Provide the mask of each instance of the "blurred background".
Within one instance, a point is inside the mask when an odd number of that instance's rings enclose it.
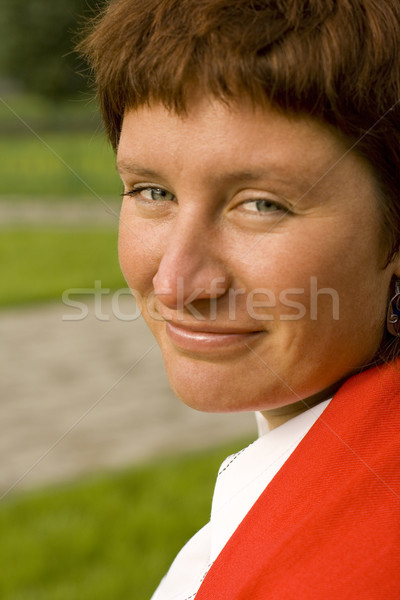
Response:
[[[129,296],[118,265],[117,238],[120,184],[114,166],[114,154],[106,142],[92,90],[87,85],[86,68],[73,50],[87,19],[99,11],[104,2],[97,0],[2,0],[0,10],[0,459],[0,597],[5,600],[98,600],[115,598],[148,599],[179,547],[208,519],[213,486],[220,461],[255,437],[253,415],[206,415],[190,410],[173,397],[164,374],[160,354]]]

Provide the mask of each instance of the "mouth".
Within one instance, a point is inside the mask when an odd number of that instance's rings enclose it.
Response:
[[[241,348],[243,349],[265,331],[227,327],[219,327],[215,325],[202,325],[198,324],[194,325],[177,324],[170,321],[166,321],[166,333],[170,341],[179,349],[183,351],[198,353],[212,353],[224,351],[236,351]]]

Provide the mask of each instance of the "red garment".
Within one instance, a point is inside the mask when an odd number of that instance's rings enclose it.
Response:
[[[349,379],[336,394],[331,403],[268,486],[236,530],[212,566],[196,596],[197,600],[400,600],[400,362],[371,369]]]

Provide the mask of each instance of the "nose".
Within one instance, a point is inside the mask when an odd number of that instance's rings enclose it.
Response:
[[[225,295],[230,285],[230,279],[229,268],[221,256],[218,233],[207,227],[200,228],[198,223],[194,220],[177,223],[170,233],[156,273],[153,279],[154,292],[163,304],[172,309],[182,309],[183,307],[201,300],[205,301],[218,298]]]

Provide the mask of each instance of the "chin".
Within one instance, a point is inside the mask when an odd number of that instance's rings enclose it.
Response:
[[[171,363],[166,362],[165,366],[171,387],[175,394],[184,404],[198,411],[220,413],[265,410],[296,402],[299,398],[283,388],[280,382],[268,380],[263,370],[263,386],[253,384],[259,379],[254,376],[254,371],[236,369],[232,374],[232,365],[224,365],[186,359],[182,359]]]
[[[197,411],[214,413],[236,412],[242,410],[246,410],[237,399],[233,390],[222,389],[222,386],[217,384],[213,385],[199,377],[190,377],[188,374],[183,382],[181,378],[177,378],[168,373],[168,377],[172,389],[175,394],[184,404]]]

